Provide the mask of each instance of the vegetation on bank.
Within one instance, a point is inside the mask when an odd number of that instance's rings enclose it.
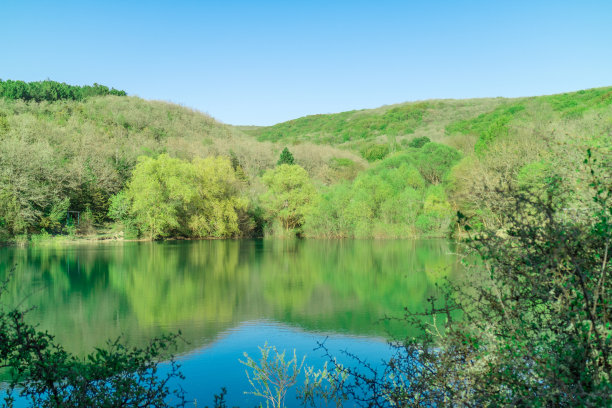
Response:
[[[82,100],[59,100],[55,102],[0,98],[0,242],[27,242],[33,239],[40,241],[50,236],[91,236],[101,231],[110,236],[136,237],[139,232],[145,238],[150,237],[146,228],[137,228],[135,220],[129,225],[115,225],[110,213],[111,198],[126,189],[139,162],[146,158],[155,159],[163,155],[186,162],[209,157],[225,157],[229,159],[240,183],[240,196],[248,198],[250,203],[256,203],[264,188],[261,177],[266,170],[274,168],[284,145],[258,142],[231,127],[219,123],[204,114],[172,104],[122,96],[91,96]],[[304,144],[290,149],[295,161],[308,171],[309,176],[320,185],[354,177],[367,164],[355,154],[331,147]],[[260,235],[262,223],[257,208],[238,235],[251,234]],[[229,235],[215,231],[210,236]],[[249,222],[259,228],[251,229]],[[204,234],[201,228],[197,236]]]
[[[584,175],[574,171],[581,160],[579,152],[591,149],[603,158],[612,143],[610,127],[612,116],[612,88],[602,88],[566,94],[508,100],[503,98],[459,101],[432,101],[383,107],[378,109],[308,117],[267,128],[236,128],[224,125],[203,114],[171,104],[123,96],[88,94],[87,87],[77,87],[84,96],[49,101],[41,97],[0,97],[0,242],[26,242],[60,234],[69,236],[90,235],[102,230],[114,236],[152,239],[190,237],[204,238],[273,235],[298,235],[312,237],[380,237],[445,236],[454,232],[451,221],[458,210],[470,218],[474,229],[503,229],[504,196],[497,192],[504,187],[538,190],[552,177],[558,177],[575,192],[567,206],[576,212],[588,207]],[[33,89],[55,89],[52,81],[27,84],[36,95],[50,94]],[[288,197],[306,195],[293,202],[272,203],[280,187]],[[294,186],[291,180],[299,173],[300,182]],[[293,166],[291,171],[281,171],[282,166]]]
[[[435,143],[428,143],[419,148],[410,148],[382,160],[366,171],[361,173],[354,181],[334,185],[324,191],[319,202],[308,215],[304,227],[305,236],[323,236],[331,238],[346,237],[364,238],[369,237],[407,237],[445,235],[449,233],[455,215],[446,195],[445,184],[450,168],[460,159],[461,154],[451,147]]]

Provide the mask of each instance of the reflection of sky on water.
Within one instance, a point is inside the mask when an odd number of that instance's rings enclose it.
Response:
[[[324,342],[333,355],[337,356],[340,362],[349,364],[350,360],[340,352],[347,349],[374,364],[390,357],[391,352],[384,339],[339,335],[328,333],[305,332],[298,328],[267,321],[252,321],[243,324],[222,334],[219,339],[210,345],[181,356],[182,370],[186,377],[183,385],[188,394],[189,406],[193,406],[193,400],[197,398],[198,406],[213,405],[213,394],[218,394],[222,387],[226,387],[228,392],[226,399],[229,406],[252,407],[264,402],[261,398],[244,394],[250,387],[245,372],[246,367],[240,363],[238,359],[245,360],[243,353],[246,352],[257,361],[261,355],[257,347],[267,343],[277,347],[278,351],[287,350],[287,358],[294,348],[299,360],[302,356],[307,355],[305,364],[321,368],[327,360],[322,349],[316,350],[319,342]],[[300,406],[294,399],[295,389],[288,394],[287,407]]]

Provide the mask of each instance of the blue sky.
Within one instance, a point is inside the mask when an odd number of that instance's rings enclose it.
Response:
[[[102,83],[148,99],[167,100],[201,110],[226,123],[267,125],[309,114],[336,112],[432,98],[455,98],[538,95],[612,85],[612,1],[356,1],[128,1],[48,1],[0,0],[0,79],[42,80],[47,78],[73,84]]]

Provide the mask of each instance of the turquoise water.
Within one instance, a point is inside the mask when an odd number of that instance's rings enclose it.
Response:
[[[460,272],[461,268],[452,243],[444,240],[390,241],[239,240],[235,241],[177,241],[158,243],[122,242],[26,248],[0,248],[0,274],[5,275],[14,264],[17,268],[2,303],[37,307],[28,318],[54,334],[69,351],[83,354],[104,343],[104,339],[122,336],[131,344],[143,344],[153,335],[181,330],[187,342],[181,345],[179,356],[186,379],[183,383],[190,401],[197,400],[200,407],[212,404],[212,395],[227,387],[229,405],[253,406],[261,402],[256,397],[244,394],[250,387],[239,359],[244,359],[243,352],[259,358],[258,347],[266,343],[307,356],[306,364],[320,366],[325,360],[322,350],[315,350],[321,341],[343,360],[341,350],[349,350],[376,364],[390,354],[387,339],[414,334],[400,322],[384,320],[384,316],[401,316],[404,306],[414,310],[422,308],[426,299],[436,292],[435,282]]]

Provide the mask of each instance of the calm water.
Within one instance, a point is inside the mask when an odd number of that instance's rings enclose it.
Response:
[[[332,351],[351,350],[373,362],[379,361],[389,355],[386,339],[411,334],[402,324],[381,320],[386,315],[401,316],[404,306],[414,310],[422,308],[427,298],[436,291],[434,284],[442,278],[458,273],[460,266],[453,244],[442,240],[405,241],[310,241],[242,240],[238,241],[200,241],[149,243],[132,242],[33,248],[0,248],[0,275],[5,275],[10,266],[16,265],[16,272],[3,303],[38,307],[29,318],[56,335],[69,351],[83,353],[103,344],[105,339],[121,335],[132,344],[142,344],[153,335],[181,329],[188,343],[181,346],[181,359],[186,380],[183,384],[191,400],[198,399],[198,406],[212,405],[212,395],[227,386],[229,405],[254,406],[260,400],[242,393],[250,388],[239,360],[245,351],[258,358],[258,346],[268,343],[282,349],[297,349],[298,355],[307,354],[307,364],[318,365],[324,361],[321,350],[314,350],[319,342],[325,340]]]

